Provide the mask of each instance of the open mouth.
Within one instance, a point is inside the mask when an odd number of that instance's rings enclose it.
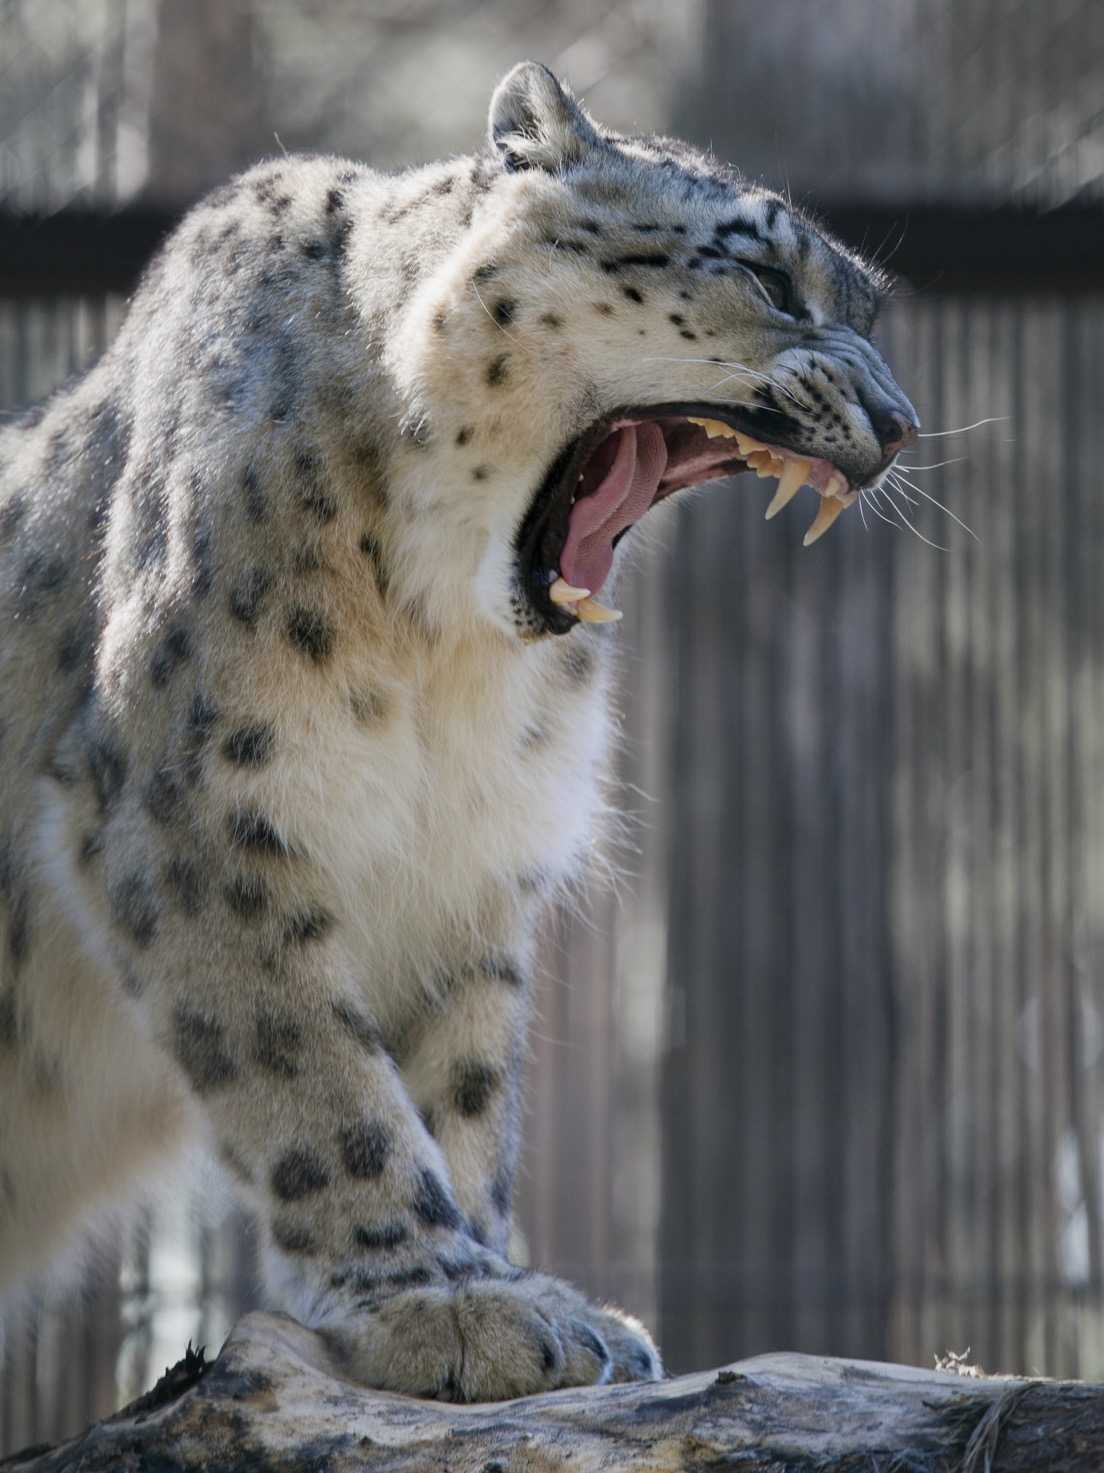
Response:
[[[518,549],[528,595],[551,632],[567,632],[577,621],[604,622],[621,618],[620,613],[603,605],[597,597],[611,569],[617,543],[654,505],[677,491],[748,470],[779,481],[765,514],[769,520],[807,484],[822,497],[815,518],[804,538],[806,547],[819,538],[858,496],[843,473],[827,460],[803,456],[799,450],[761,439],[732,421],[729,414],[746,419],[756,412],[705,405],[676,405],[621,411],[587,430],[561,453],[537,495],[519,534]]]

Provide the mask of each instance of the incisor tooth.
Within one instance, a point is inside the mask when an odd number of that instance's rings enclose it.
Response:
[[[611,609],[601,604],[592,597],[587,596],[575,604],[575,611],[579,618],[587,622],[593,622],[597,623],[618,621],[623,617],[622,611]]]
[[[793,498],[806,480],[809,472],[809,462],[795,459],[787,461],[777,489],[766,510],[765,518],[769,520],[779,513]]]
[[[826,495],[822,500],[818,509],[815,519],[804,536],[803,545],[808,548],[821,537],[833,524],[844,509],[843,503],[835,498],[830,498]]]
[[[558,576],[550,586],[548,591],[550,600],[554,603],[560,605],[576,603],[590,595],[590,589],[572,587],[562,576]]]

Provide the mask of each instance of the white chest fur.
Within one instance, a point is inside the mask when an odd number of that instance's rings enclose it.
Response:
[[[601,673],[585,681],[565,679],[563,649],[552,644],[523,649],[456,648],[420,654],[386,682],[384,716],[366,724],[349,718],[347,705],[311,712],[290,739],[282,769],[264,781],[278,818],[318,864],[357,966],[382,1017],[401,1010],[416,979],[431,987],[435,975],[512,939],[494,932],[503,911],[495,897],[520,891],[530,879],[561,880],[583,865],[595,830],[609,730]]]

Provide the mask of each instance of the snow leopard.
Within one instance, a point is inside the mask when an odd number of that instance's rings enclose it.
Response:
[[[281,156],[253,166],[191,208],[149,265],[115,341],[92,369],[0,435],[0,1281],[12,1287],[44,1273],[115,1204],[168,1177],[186,1150],[210,1152],[257,1218],[268,1303],[322,1333],[346,1376],[399,1393],[464,1401],[508,1398],[571,1385],[661,1378],[661,1356],[641,1323],[508,1255],[537,923],[547,906],[592,870],[609,808],[611,651],[619,638],[613,592],[636,523],[669,516],[685,490],[750,469],[779,481],[768,515],[811,486],[815,541],[918,433],[917,416],[870,337],[886,282],[791,202],[681,141],[602,128],[544,66],[521,63],[494,90],[486,141],[473,154],[389,175],[341,158]]]

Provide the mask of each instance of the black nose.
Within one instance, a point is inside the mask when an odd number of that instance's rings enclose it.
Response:
[[[916,422],[898,410],[882,406],[874,407],[863,404],[884,455],[887,460],[915,443],[919,428]]]

